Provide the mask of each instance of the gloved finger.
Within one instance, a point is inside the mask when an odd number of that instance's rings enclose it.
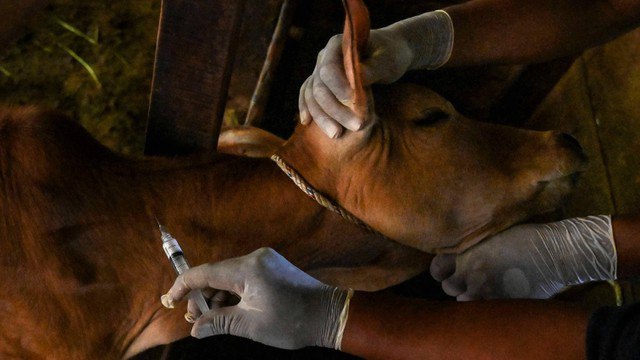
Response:
[[[201,314],[201,312],[198,307],[196,302],[190,299],[189,298],[187,305],[187,314],[191,315],[195,321]],[[193,322],[188,320],[186,315],[185,316],[185,320],[186,318],[188,322]]]
[[[438,281],[442,281],[451,276],[455,272],[456,268],[456,262],[457,256],[454,254],[439,254],[434,257],[430,265],[430,273],[433,278]]]
[[[192,313],[188,311],[188,312],[185,313],[184,316],[185,321],[192,324],[197,320],[198,316],[197,316]]]
[[[310,124],[312,120],[312,116],[309,111],[307,104],[306,106],[305,93],[309,90],[307,90],[310,86],[308,85],[312,83],[313,78],[316,74],[314,70],[314,73],[305,80],[302,85],[299,92],[299,110],[300,120],[301,124],[306,125]],[[317,54],[316,67],[322,57],[324,52],[324,49]]]
[[[487,281],[488,279],[486,274],[481,271],[469,273],[466,277],[466,291],[456,297],[457,301],[470,301],[482,299],[486,299],[487,293]]]
[[[462,275],[457,273],[441,282],[441,286],[443,290],[447,295],[456,297],[460,295],[466,291],[466,286],[465,277]]]
[[[301,124],[306,125],[311,122],[311,117],[309,113],[308,107],[306,106],[305,97],[305,92],[307,87],[307,83],[312,80],[310,79],[314,76],[312,75],[304,81],[300,89],[299,96],[299,105],[298,103],[299,108],[300,120]]]
[[[194,323],[202,314],[201,310],[196,301],[192,298],[193,292],[192,292],[186,297],[189,299],[187,305],[187,313],[185,313],[185,320],[190,323]],[[211,288],[201,289],[202,294],[210,310],[211,308],[211,300],[216,293],[225,292]]]
[[[496,284],[496,290],[499,290],[502,297],[511,298],[529,298],[533,289],[529,277],[523,269],[516,267],[512,267],[503,272],[501,277],[501,284]]]
[[[361,69],[363,82],[366,86],[380,82],[383,77],[383,75],[379,69],[385,67],[381,64],[382,60],[378,57],[371,57],[365,62],[361,64]]]
[[[338,138],[341,134],[343,129],[341,125],[334,120],[318,105],[313,96],[313,86],[314,78],[310,78],[312,80],[308,82],[305,91],[305,102],[310,114],[314,121],[326,135],[332,138]]]
[[[357,131],[362,127],[363,119],[359,119],[353,111],[338,100],[326,85],[324,82],[316,78],[313,83],[313,97],[317,103],[327,115],[343,126],[352,131]]]
[[[361,66],[361,72],[364,86],[368,86],[374,84],[379,81],[379,77],[376,72],[374,68],[370,65],[366,63],[362,63]]]
[[[194,289],[213,288],[225,290],[230,290],[240,294],[244,280],[243,272],[239,271],[243,258],[234,258],[215,263],[211,263],[193,267],[182,274],[178,276],[170,290],[162,298],[163,304],[172,306],[173,302],[182,300],[190,291]]]
[[[225,291],[223,291],[212,289],[206,289],[202,291],[205,298],[209,300],[207,302],[209,309],[215,309],[224,306],[229,293]],[[185,315],[185,319],[187,322],[194,323],[202,314],[196,302],[190,299],[189,299],[187,307],[187,312]]]
[[[372,56],[363,63],[361,67],[363,82],[366,85],[377,83],[391,83],[399,79],[404,73],[406,69],[400,68],[403,64],[398,61],[391,61],[389,56],[384,56],[387,54],[377,54],[376,56]]]
[[[461,302],[474,301],[482,299],[482,298],[477,297],[476,295],[465,292],[463,294],[456,296],[456,301]]]
[[[324,50],[323,56],[319,60],[317,64],[317,75],[339,102],[344,105],[350,103],[352,96],[352,89],[346,77],[343,60],[342,47],[342,35],[337,35],[330,39]]]
[[[233,317],[237,311],[237,307],[222,307],[220,308],[213,309],[202,315],[194,324],[191,330],[191,336],[200,339],[211,336],[226,334],[230,334],[231,329],[230,325]],[[232,335],[238,335],[237,333]]]
[[[201,312],[196,302],[194,301],[188,296],[189,299],[187,305],[187,311],[184,316],[186,321],[190,323],[194,323],[197,318],[201,316]],[[221,291],[215,289],[209,288],[205,288],[207,289],[202,289],[202,293],[205,299],[210,307],[210,300],[216,293]]]

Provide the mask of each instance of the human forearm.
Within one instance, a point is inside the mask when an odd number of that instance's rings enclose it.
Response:
[[[585,337],[589,312],[561,302],[519,301],[502,301],[465,303],[439,302],[395,297],[378,294],[357,293],[351,301],[349,315],[342,343],[342,350],[365,358],[444,359],[583,359],[585,355]]]
[[[455,37],[452,55],[446,66],[458,66],[477,65],[489,63],[530,63],[578,53],[586,48],[603,43],[627,31],[640,24],[640,2],[633,0],[614,1],[596,0],[566,0],[562,1],[552,0],[524,1],[506,0],[476,0],[445,8],[452,18],[455,31]]]
[[[640,215],[634,215],[632,216],[617,216],[612,219],[612,224],[614,239],[616,246],[618,261],[618,278],[626,278],[640,275]]]

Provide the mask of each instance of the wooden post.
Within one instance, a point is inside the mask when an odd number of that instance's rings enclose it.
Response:
[[[229,82],[245,0],[163,0],[159,27],[155,62],[147,126],[145,153],[149,155],[161,155],[168,156],[192,153],[199,150],[208,150],[215,149],[225,107]]]
[[[277,68],[288,37],[288,33],[292,23],[297,5],[297,0],[284,0],[280,12],[277,24],[273,34],[261,72],[253,94],[244,124],[248,126],[259,126],[262,122],[272,83],[274,74]]]

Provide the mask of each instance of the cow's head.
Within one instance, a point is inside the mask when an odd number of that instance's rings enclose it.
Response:
[[[430,252],[459,252],[486,237],[530,216],[553,210],[572,187],[576,175],[586,163],[578,142],[568,135],[552,131],[544,132],[530,131],[470,120],[458,113],[449,102],[426,88],[406,84],[389,86],[373,91],[375,114],[365,128],[357,132],[348,132],[339,139],[328,139],[316,125],[298,126],[294,134],[279,152],[282,158],[296,168],[306,180],[320,191],[333,198],[349,211],[385,235],[402,243]],[[357,56],[345,56],[345,65],[351,81],[358,72]],[[343,49],[357,50],[358,30],[354,35],[345,30]],[[362,96],[358,94],[356,82],[355,110],[362,109]],[[363,21],[347,21],[347,24],[367,24]],[[352,16],[357,16],[357,11],[347,12]]]

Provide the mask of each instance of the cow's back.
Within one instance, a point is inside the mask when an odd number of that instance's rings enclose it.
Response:
[[[84,129],[58,113],[31,108],[0,110],[0,259],[0,270],[5,278],[0,283],[0,324],[0,353],[2,358],[75,358],[92,355],[103,358],[114,350],[110,348],[118,339],[117,326],[99,326],[115,319],[126,319],[128,311],[122,306],[110,307],[114,304],[125,305],[130,296],[124,285],[129,279],[123,279],[122,272],[116,271],[118,256],[137,250],[135,245],[113,246],[109,240],[117,234],[133,236],[130,229],[120,229],[123,216],[133,223],[140,210],[135,191],[122,192],[129,187],[121,183],[131,181],[129,162],[113,154],[94,140]]]

